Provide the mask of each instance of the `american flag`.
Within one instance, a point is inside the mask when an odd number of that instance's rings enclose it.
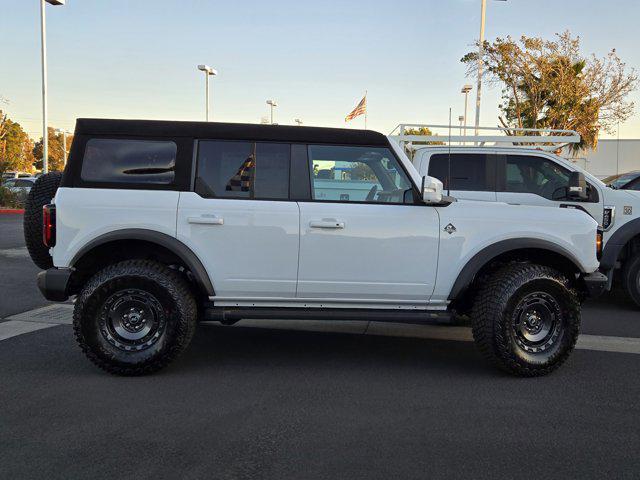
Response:
[[[358,104],[345,118],[345,122],[347,122],[361,115],[366,114],[366,93],[364,96]]]

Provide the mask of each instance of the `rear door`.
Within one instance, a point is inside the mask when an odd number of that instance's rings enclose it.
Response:
[[[299,239],[299,209],[296,202],[289,201],[289,181],[291,144],[243,141],[201,140],[197,142],[195,158],[195,179],[192,192],[181,192],[179,201],[177,233],[179,239],[191,248],[202,261],[212,280],[217,300],[223,305],[225,301],[258,299],[266,297],[294,297],[296,289]]]
[[[495,155],[491,152],[458,152],[447,153],[435,153],[429,158],[428,175],[440,179],[443,183],[445,192],[450,188],[451,195],[460,199],[487,201],[496,201],[495,183],[496,179],[496,164]]]

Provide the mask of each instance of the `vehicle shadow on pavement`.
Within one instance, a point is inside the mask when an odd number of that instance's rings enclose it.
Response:
[[[400,367],[404,370],[422,371],[445,376],[462,373],[469,375],[508,376],[485,363],[471,342],[464,342],[409,338],[371,336],[351,333],[315,332],[277,329],[269,329],[266,323],[264,328],[230,327],[208,325],[199,327],[187,352],[169,368],[171,372],[206,369],[214,365],[248,368],[268,366],[272,369],[287,369],[293,367],[297,369],[338,371],[379,369],[384,370],[393,370]]]

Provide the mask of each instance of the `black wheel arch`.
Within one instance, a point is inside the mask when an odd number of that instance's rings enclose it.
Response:
[[[91,258],[95,252],[110,245],[117,245],[123,242],[142,242],[155,245],[175,255],[192,274],[201,292],[211,297],[215,294],[212,282],[204,266],[198,257],[187,245],[170,235],[157,231],[145,229],[120,229],[96,237],[81,248],[74,256],[70,263],[71,268],[76,268],[86,260]]]
[[[561,246],[545,240],[533,238],[519,238],[517,239],[509,239],[498,242],[486,247],[474,255],[466,264],[458,275],[449,295],[449,301],[459,300],[464,295],[480,273],[487,267],[499,260],[509,261],[518,260],[523,261],[532,260],[555,268],[565,273],[581,273],[580,263],[576,257],[569,251]]]
[[[640,218],[638,218],[628,222],[615,231],[604,247],[602,257],[600,263],[601,270],[606,272],[612,270],[615,266],[622,253],[624,248],[636,237],[640,238]]]

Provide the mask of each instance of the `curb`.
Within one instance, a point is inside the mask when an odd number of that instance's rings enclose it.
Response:
[[[5,214],[24,214],[25,210],[26,209],[10,209],[0,208],[0,215]]]

